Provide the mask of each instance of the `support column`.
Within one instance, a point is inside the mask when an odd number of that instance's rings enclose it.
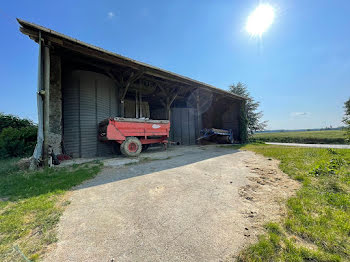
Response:
[[[135,114],[136,118],[139,118],[139,108],[138,97],[138,93],[139,92],[135,91]]]
[[[45,46],[44,49],[44,92],[45,90],[44,99],[44,148],[43,153],[44,165],[47,166],[49,157],[48,158],[49,150],[49,121],[50,105],[49,101],[50,95],[50,53],[49,46]]]
[[[142,107],[143,109],[142,102],[142,94],[143,93],[139,92],[139,107],[140,111],[139,115],[141,119],[143,116]]]
[[[166,119],[169,120],[170,120],[170,116],[171,112],[170,113],[171,104],[168,97],[166,99]]]
[[[44,135],[43,132],[43,106],[42,87],[43,89],[42,80],[43,65],[42,60],[42,46],[41,31],[39,31],[38,44],[39,44],[38,61],[38,69],[37,90],[37,99],[38,121],[38,126],[37,141],[36,146],[33,153],[33,158],[30,164],[30,169],[32,170],[36,169],[39,163],[42,156]]]
[[[121,118],[122,117],[124,117],[125,108],[124,104],[124,100],[120,100],[121,111],[120,109],[121,112],[120,113]]]

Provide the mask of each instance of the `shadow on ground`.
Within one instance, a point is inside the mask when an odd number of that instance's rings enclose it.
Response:
[[[130,162],[123,166],[109,167],[107,166],[100,174],[97,178],[90,180],[75,188],[76,189],[83,189],[89,187],[98,186],[104,184],[133,178],[135,177],[148,175],[170,169],[181,167],[210,159],[214,160],[212,164],[216,166],[219,171],[220,167],[220,161],[219,157],[224,155],[236,153],[238,152],[239,145],[231,146],[233,145],[212,145],[208,146],[198,146],[174,147],[166,151],[156,148],[140,155],[139,162]],[[125,158],[118,157],[114,159],[108,159],[109,164],[113,160],[118,161],[125,161]]]

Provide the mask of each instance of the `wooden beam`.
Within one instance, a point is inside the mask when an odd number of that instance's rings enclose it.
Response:
[[[121,97],[121,100],[124,100],[125,97],[129,87],[131,83],[131,80],[134,76],[134,72],[132,72],[129,79],[126,83],[126,85],[122,88],[124,89]]]
[[[167,107],[167,105],[165,101],[161,98],[159,100],[161,104],[165,107]]]
[[[165,90],[161,85],[157,84],[157,85],[161,91],[164,95],[165,96],[167,96],[167,92]]]
[[[122,95],[121,100],[125,100],[124,99],[128,90],[129,86],[143,75],[143,74],[142,70],[141,72],[134,74],[136,73],[132,72],[129,78],[126,82],[126,84],[124,88],[123,94]]]
[[[123,86],[122,82],[117,79],[111,72],[112,71],[106,71],[106,72],[115,83],[118,87],[123,88]]]
[[[177,96],[177,94],[175,94],[170,100],[170,105],[173,103]]]
[[[143,75],[143,71],[140,72],[135,74],[134,72],[131,73],[128,80],[126,82],[123,92],[122,96],[120,97],[121,107],[121,116],[124,117],[125,115],[125,110],[124,99],[128,90],[129,86],[139,78]]]

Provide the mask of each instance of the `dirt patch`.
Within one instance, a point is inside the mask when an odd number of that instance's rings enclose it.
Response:
[[[279,161],[269,158],[264,157],[254,153],[250,153],[255,155],[254,157],[244,160],[243,163],[247,169],[248,167],[252,176],[248,176],[249,183],[239,189],[239,194],[244,204],[244,209],[243,214],[246,219],[246,231],[244,235],[248,240],[244,247],[257,240],[257,236],[263,232],[263,225],[268,222],[273,222],[281,220],[286,214],[286,208],[285,204],[287,199],[294,195],[296,191],[301,187],[300,183],[292,179],[278,168],[279,164]]]

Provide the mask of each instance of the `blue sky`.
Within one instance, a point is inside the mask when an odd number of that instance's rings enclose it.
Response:
[[[329,1],[323,0],[293,0],[259,1],[273,5],[277,11],[274,25],[259,39],[253,38],[243,30],[249,13],[258,5],[259,0],[223,1],[210,0],[194,1],[62,1],[26,1],[22,1],[5,1],[0,8],[1,59],[0,64],[1,85],[0,112],[10,113],[36,120],[36,105],[35,96],[37,76],[37,54],[38,46],[26,36],[20,33],[15,18],[17,17],[33,22],[106,49],[225,89],[232,83],[242,82],[247,85],[251,93],[261,104],[261,109],[264,113],[264,119],[268,121],[268,129],[282,129],[314,128],[340,125],[343,114],[343,104],[350,94],[350,2],[346,0]]]

